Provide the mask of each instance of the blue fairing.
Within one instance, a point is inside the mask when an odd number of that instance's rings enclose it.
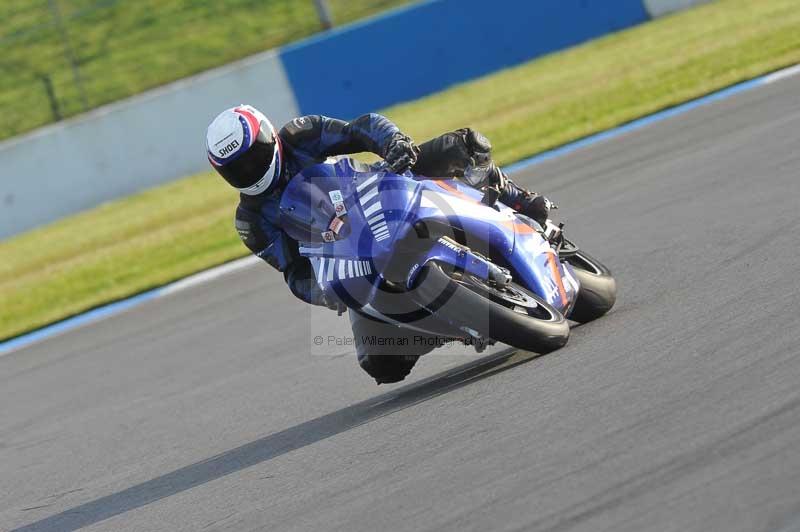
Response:
[[[486,280],[492,266],[486,256],[491,256],[494,263],[509,269],[515,281],[537,294],[565,314],[571,310],[579,287],[569,266],[561,263],[553,250],[541,235],[537,224],[500,204],[493,208],[480,203],[482,193],[454,180],[439,181],[425,180],[409,174],[396,175],[379,166],[361,172],[350,159],[346,158],[308,168],[293,178],[282,195],[280,222],[285,231],[300,243],[300,253],[310,258],[319,283],[328,294],[335,295],[349,307],[358,309],[373,304],[378,292],[387,285],[410,287],[424,264],[432,260],[452,265]]]

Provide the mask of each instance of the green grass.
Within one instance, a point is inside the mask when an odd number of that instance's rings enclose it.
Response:
[[[313,34],[322,28],[311,0],[58,0],[67,35],[78,64],[89,108],[120,99],[215,66]],[[0,72],[0,139],[15,135],[53,121],[54,116],[42,76],[50,77],[60,113],[66,117],[83,111],[83,103],[71,70],[62,38],[49,7],[49,0],[1,0],[0,5]],[[413,0],[328,0],[336,23],[343,24]]]
[[[763,73],[800,62],[800,14],[796,0],[721,0],[711,4],[648,24],[463,85],[419,101],[389,109],[385,112],[419,141],[455,127],[472,126],[484,131],[493,141],[498,161],[507,163]],[[219,179],[207,174],[182,180],[99,208],[0,243],[0,338],[8,337],[111,300],[151,288],[202,269],[247,254],[232,226],[236,195]]]

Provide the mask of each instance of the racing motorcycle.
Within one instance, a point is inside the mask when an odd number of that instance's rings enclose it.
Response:
[[[584,323],[593,320],[610,311],[616,300],[616,283],[607,267],[564,237],[562,224],[557,226],[549,220],[544,226],[498,202],[499,192],[491,187],[481,192],[455,180],[430,180],[407,173],[394,174],[384,165],[367,166],[347,157],[310,167],[293,177],[281,196],[280,224],[299,244],[300,254],[311,259],[317,281],[328,299],[367,317],[437,337],[462,340],[475,346],[478,351],[498,341],[523,350],[546,353],[566,345],[570,332],[568,320]]]

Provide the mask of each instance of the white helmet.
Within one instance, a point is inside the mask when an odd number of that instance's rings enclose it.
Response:
[[[222,111],[207,128],[206,146],[208,158],[215,170],[231,185],[244,194],[257,195],[269,189],[280,178],[282,161],[280,141],[273,126],[263,113],[248,104]]]

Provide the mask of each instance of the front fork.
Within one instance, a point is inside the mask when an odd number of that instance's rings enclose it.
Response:
[[[468,247],[461,244],[449,237],[443,236],[438,239],[421,262],[414,264],[410,270],[406,282],[407,290],[412,288],[420,271],[425,264],[433,261],[449,265],[466,273],[499,286],[506,286],[511,282],[512,278],[509,271],[496,265],[483,256],[473,251]]]
[[[502,287],[508,285],[512,279],[509,271],[494,264],[485,257],[473,251],[468,247],[460,244],[451,238],[443,236],[436,241],[422,261],[413,265],[407,278],[406,283],[407,289],[411,289],[415,284],[417,277],[423,266],[431,262],[436,262],[449,265],[468,274]],[[464,340],[465,344],[470,343],[477,353],[481,353],[490,345],[494,345],[495,341],[481,336],[478,332],[462,326],[462,331],[466,335]]]

